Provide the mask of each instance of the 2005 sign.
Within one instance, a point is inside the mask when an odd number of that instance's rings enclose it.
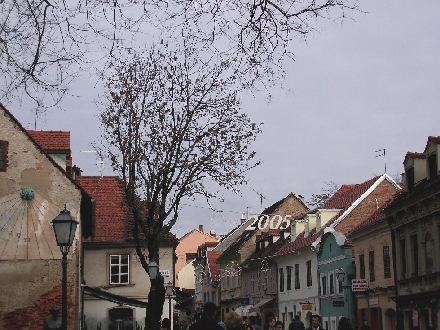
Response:
[[[285,215],[284,218],[280,215],[259,215],[252,223],[252,224],[247,227],[246,230],[254,230],[258,229],[262,230],[267,228],[269,225],[269,229],[285,229],[289,227],[291,222],[291,215]]]

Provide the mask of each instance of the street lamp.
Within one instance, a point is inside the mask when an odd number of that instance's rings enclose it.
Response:
[[[170,280],[165,286],[166,290],[166,294],[168,298],[169,306],[169,315],[170,329],[173,329],[172,311],[171,296],[172,298],[174,288]]]
[[[147,267],[148,267],[148,270],[149,276],[151,280],[151,296],[152,300],[151,302],[152,306],[151,309],[152,315],[150,319],[151,319],[152,324],[151,329],[153,330],[157,330],[157,325],[155,312],[156,296],[156,280],[158,276],[159,272],[159,265],[155,260],[151,260]]]
[[[62,255],[62,268],[63,272],[62,285],[62,329],[67,330],[67,267],[68,263],[67,259],[67,255],[71,246],[72,245],[78,223],[70,214],[70,211],[67,210],[65,205],[65,208],[60,213],[52,222],[56,238],[57,244],[60,248]]]

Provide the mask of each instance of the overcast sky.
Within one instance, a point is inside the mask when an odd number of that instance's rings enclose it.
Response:
[[[403,172],[403,161],[407,151],[423,152],[429,135],[440,135],[440,0],[408,1],[360,0],[361,7],[368,13],[352,13],[353,20],[348,19],[343,22],[321,22],[322,30],[308,37],[307,43],[301,41],[291,44],[296,60],[288,64],[284,87],[271,90],[271,103],[267,102],[267,91],[255,96],[243,96],[243,108],[255,122],[264,122],[263,130],[254,147],[263,164],[249,173],[250,180],[248,186],[242,188],[242,197],[225,193],[225,202],[215,204],[221,212],[211,212],[202,201],[184,203],[179,221],[173,230],[179,237],[203,223],[205,231],[214,230],[220,234],[226,233],[240,222],[241,214],[255,214],[289,194],[303,195],[307,202],[313,193],[320,193],[326,182],[332,181],[338,185],[360,183],[384,172],[384,157],[376,157],[376,150],[385,149],[387,173],[393,177]],[[98,110],[93,102],[98,92],[94,88],[93,79],[86,77],[73,86],[72,92],[78,97],[67,97],[62,104],[64,112],[54,110],[37,120],[37,129],[50,130],[70,130],[74,164],[83,169],[83,175],[98,175],[95,154],[80,152],[92,149],[90,142],[99,141],[99,123],[96,117]],[[25,104],[4,104],[26,128],[34,129],[34,117]],[[108,164],[104,174],[111,175]],[[260,193],[264,197],[260,206]]]

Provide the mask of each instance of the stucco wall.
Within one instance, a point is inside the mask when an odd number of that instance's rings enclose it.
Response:
[[[51,222],[65,206],[79,222],[81,193],[77,188],[66,176],[64,172],[53,164],[31,141],[16,123],[0,108],[0,140],[9,141],[8,156],[8,167],[6,172],[0,172],[0,228],[4,228],[0,233],[0,274],[2,278],[0,285],[0,329],[41,329],[45,318],[50,317],[49,310],[54,303],[61,308],[61,282],[62,278],[61,253],[56,244]],[[78,307],[78,276],[79,250],[78,239],[81,229],[78,225],[75,242],[69,255],[68,277],[69,295],[69,329],[77,329]],[[23,187],[31,187],[36,195],[30,201],[21,200],[20,193]]]

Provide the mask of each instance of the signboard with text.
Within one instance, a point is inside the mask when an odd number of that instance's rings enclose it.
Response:
[[[369,286],[368,280],[366,279],[352,279],[352,291],[355,292],[360,292],[368,290]]]

